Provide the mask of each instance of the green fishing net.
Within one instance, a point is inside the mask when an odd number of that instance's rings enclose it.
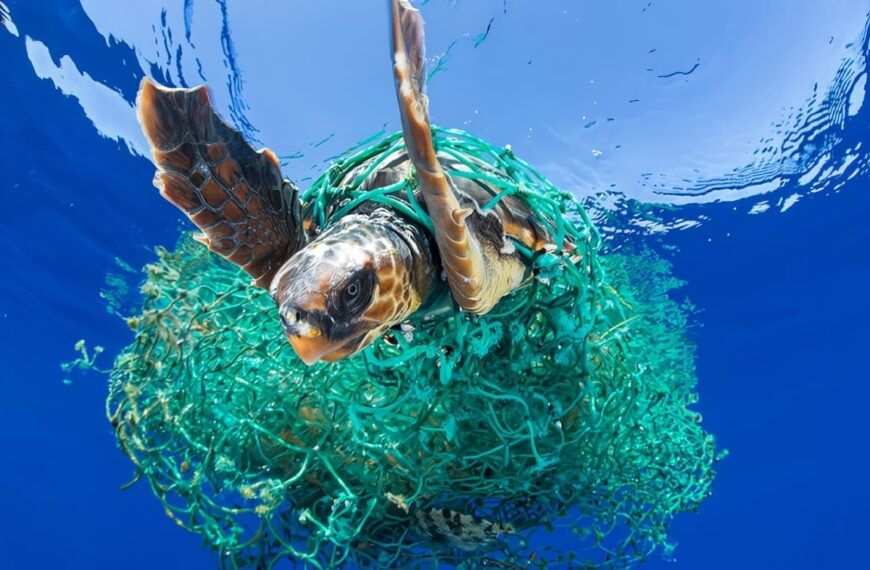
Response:
[[[292,353],[267,292],[250,286],[250,277],[187,237],[172,251],[158,249],[158,261],[146,267],[141,313],[128,319],[136,338],[113,363],[107,409],[120,446],[176,523],[202,536],[226,568],[326,567],[528,567],[570,563],[575,567],[626,566],[667,545],[667,523],[677,512],[695,509],[709,493],[715,459],[714,440],[699,426],[700,415],[688,408],[694,401],[693,345],[686,339],[686,310],[667,296],[676,284],[665,261],[651,253],[599,255],[599,236],[575,199],[552,186],[506,148],[497,148],[458,130],[435,129],[436,147],[467,164],[471,171],[449,174],[483,179],[506,195],[517,195],[549,221],[558,245],[571,240],[574,251],[531,254],[529,285],[504,299],[485,317],[454,311],[432,318],[415,318],[351,359],[307,367]],[[359,190],[361,180],[403,142],[399,133],[333,164],[302,197],[312,218],[327,225],[364,200],[381,201],[423,224],[430,223],[425,213],[396,197],[413,189],[413,179],[382,189]]]

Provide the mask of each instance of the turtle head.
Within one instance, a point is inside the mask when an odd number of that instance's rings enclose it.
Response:
[[[300,358],[309,365],[321,360],[332,362],[349,356],[366,347],[392,326],[401,322],[419,307],[421,293],[415,285],[412,273],[413,255],[408,245],[399,239],[392,239],[387,230],[373,224],[345,223],[343,219],[339,227],[334,227],[291,257],[280,269],[271,283],[270,291],[277,305],[286,336]]]

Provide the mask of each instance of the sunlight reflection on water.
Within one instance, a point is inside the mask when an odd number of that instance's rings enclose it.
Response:
[[[464,127],[494,142],[507,143],[564,188],[580,196],[598,195],[597,204],[609,207],[628,199],[674,205],[750,199],[742,210],[753,214],[790,209],[807,193],[838,190],[846,181],[868,171],[868,154],[855,133],[866,120],[867,28],[865,2],[847,2],[835,15],[807,3],[806,9],[820,14],[792,22],[780,9],[743,14],[741,1],[694,9],[688,1],[666,6],[574,7],[565,2],[561,11],[490,1],[472,7],[464,3],[426,3],[423,10],[430,23],[430,65],[439,70],[431,85],[433,117],[441,124]],[[307,180],[353,143],[382,127],[392,131],[400,126],[393,112],[384,37],[370,31],[383,28],[384,13],[350,4],[301,10],[298,6],[271,6],[252,16],[241,6],[224,0],[187,0],[183,3],[134,3],[119,14],[111,0],[82,0],[83,7],[108,44],[120,41],[132,47],[144,72],[177,86],[209,82],[218,108],[256,144],[265,143],[284,157],[285,173],[296,180]],[[88,75],[86,66],[76,66],[76,54],[51,54],[51,38],[25,38],[35,73],[78,101],[101,135],[126,142],[131,152],[147,156],[130,99]],[[704,219],[677,219],[641,231],[690,228]],[[339,53],[334,35],[355,48]],[[518,105],[517,97],[535,97],[534,105]],[[5,24],[10,33],[16,31],[10,18]],[[813,33],[796,26],[813,24]]]

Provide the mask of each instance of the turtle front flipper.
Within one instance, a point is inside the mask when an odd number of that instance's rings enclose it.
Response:
[[[395,81],[407,152],[415,168],[428,213],[432,220],[439,253],[453,297],[464,310],[480,314],[488,312],[502,296],[517,288],[522,281],[525,267],[517,257],[503,254],[505,235],[501,221],[496,216],[481,214],[475,203],[466,199],[461,203],[455,186],[440,164],[434,147],[428,115],[428,100],[424,92],[425,66],[423,20],[418,11],[406,0],[391,0],[393,59]]]
[[[248,144],[240,133],[225,123],[214,111],[205,85],[190,90],[165,88],[145,77],[137,99],[138,118],[151,145],[158,171],[154,181],[164,197],[184,212],[205,233],[200,238],[210,249],[239,266],[252,276],[257,286],[267,288],[280,266],[305,243],[296,188],[282,177],[277,157],[268,148],[257,152]]]

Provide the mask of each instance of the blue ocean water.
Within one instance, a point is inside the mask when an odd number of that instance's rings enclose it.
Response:
[[[430,88],[434,121],[464,128],[497,144],[508,144],[555,182],[580,197],[596,197],[596,216],[611,244],[648,243],[664,252],[687,285],[680,291],[701,309],[692,336],[698,347],[699,405],[706,427],[731,454],[720,464],[712,495],[696,514],[682,514],[673,522],[674,560],[655,557],[645,568],[861,568],[869,505],[866,358],[870,229],[866,223],[870,118],[867,102],[868,10],[867,1],[671,2],[467,1],[432,0],[422,6],[435,73]],[[382,2],[233,2],[229,0],[149,1],[124,5],[108,0],[4,1],[0,45],[7,80],[0,94],[0,166],[5,213],[0,222],[0,256],[7,263],[0,284],[0,376],[3,380],[0,443],[7,451],[0,477],[5,496],[2,568],[193,568],[214,566],[198,538],[172,525],[144,484],[118,491],[134,475],[131,463],[117,450],[103,410],[106,388],[101,376],[75,375],[68,386],[58,365],[76,356],[71,348],[80,337],[104,345],[109,356],[130,341],[130,332],[99,296],[118,257],[136,268],[153,259],[153,245],[172,245],[185,223],[151,186],[153,169],[131,105],[144,74],[175,85],[210,84],[219,110],[256,143],[270,146],[282,157],[286,174],[304,186],[334,156],[376,131],[397,129]]]

